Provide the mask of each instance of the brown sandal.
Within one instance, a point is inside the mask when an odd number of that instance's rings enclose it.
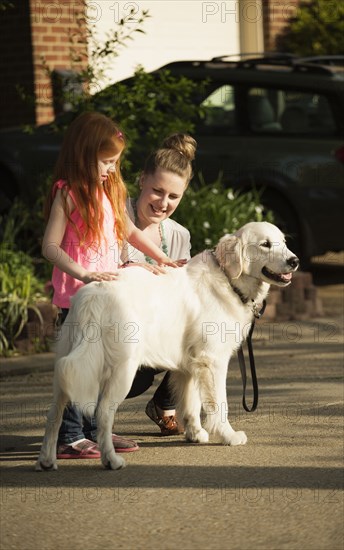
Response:
[[[161,435],[164,436],[176,435],[184,433],[184,429],[178,422],[175,415],[167,416],[160,416],[158,412],[155,404],[153,399],[147,403],[145,411],[146,415],[154,422],[159,426],[161,431]]]

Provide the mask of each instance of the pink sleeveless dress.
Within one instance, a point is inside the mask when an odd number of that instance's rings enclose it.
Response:
[[[110,202],[105,193],[103,193],[102,203],[104,212],[103,237],[100,243],[86,242],[80,245],[80,239],[75,229],[69,221],[67,224],[65,233],[60,247],[76,262],[87,270],[93,272],[116,271],[120,256],[120,251],[119,244],[116,237],[114,217]],[[52,281],[54,290],[53,303],[59,307],[64,308],[70,308],[70,299],[84,283],[72,277],[54,266],[53,270]],[[83,221],[77,207],[71,214],[72,221],[82,234]],[[57,189],[61,189],[66,185],[65,181],[60,180],[55,184],[53,192],[56,193]],[[75,205],[76,202],[70,190],[69,194]]]

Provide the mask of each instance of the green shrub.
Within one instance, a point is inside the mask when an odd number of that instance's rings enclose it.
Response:
[[[18,235],[26,224],[29,217],[29,211],[17,201],[8,215],[1,219],[2,227],[0,242],[0,355],[7,355],[15,350],[15,341],[22,331],[28,319],[29,309],[35,311],[39,320],[43,322],[41,315],[35,304],[38,299],[42,299],[44,292],[43,288],[44,284],[36,276],[34,262],[29,255],[17,248]]]
[[[28,313],[30,309],[34,311],[42,324],[43,320],[39,311],[35,305],[36,300],[42,296],[42,285],[35,276],[32,261],[25,253],[11,250],[0,244],[0,255],[1,259],[0,272],[0,355],[6,355],[15,349],[15,340],[19,336],[28,320]]]
[[[307,0],[301,2],[297,8],[295,16],[291,17],[288,24],[283,31],[277,38],[276,42],[277,50],[303,56],[322,55],[344,55],[344,3],[339,1],[321,0]]]

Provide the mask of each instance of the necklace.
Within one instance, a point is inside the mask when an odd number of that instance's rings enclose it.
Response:
[[[164,253],[168,256],[168,249],[166,240],[165,229],[163,223],[164,222],[160,222],[158,227],[161,243],[161,248]],[[134,211],[135,220],[137,220],[137,201],[133,201],[132,200],[131,205]],[[145,261],[150,264],[152,264],[155,262],[149,256],[145,255]]]
[[[163,252],[168,256],[168,250],[163,222],[160,222],[159,225],[159,233],[161,241],[161,247]],[[147,263],[153,264],[154,263],[152,259],[149,256],[145,255],[145,259]]]

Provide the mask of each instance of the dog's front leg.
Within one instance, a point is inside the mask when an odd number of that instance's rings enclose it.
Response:
[[[177,400],[177,411],[185,427],[185,437],[187,441],[202,443],[207,443],[209,440],[209,436],[206,430],[202,428],[200,417],[201,407],[201,400],[199,390],[195,380],[190,373],[173,372],[173,385]]]
[[[235,431],[229,422],[228,417],[228,407],[226,386],[227,372],[227,363],[223,364],[217,362],[214,366],[213,378],[214,386],[214,397],[209,396],[209,400],[208,407],[205,407],[206,417],[205,425],[210,433],[216,433],[220,438],[223,444],[232,446],[245,444],[247,441],[247,435],[242,431]],[[210,406],[212,402],[214,406]]]

